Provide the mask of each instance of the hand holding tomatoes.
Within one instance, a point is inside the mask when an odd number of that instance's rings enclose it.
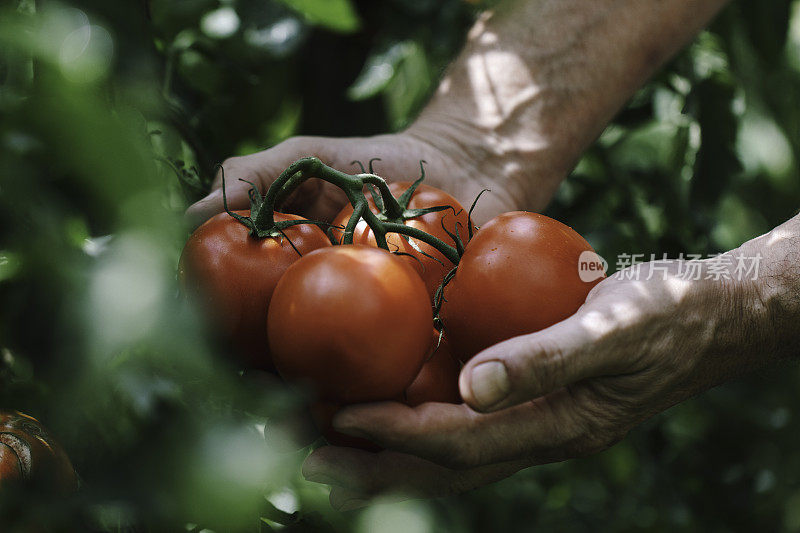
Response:
[[[755,332],[768,331],[769,316],[752,284],[705,279],[708,271],[725,266],[726,256],[700,262],[699,281],[682,278],[683,261],[642,265],[636,276],[628,269],[598,283],[576,315],[536,333],[519,336],[487,348],[470,359],[460,374],[460,391],[467,405],[426,404],[413,408],[397,403],[353,406],[341,411],[332,422],[338,431],[368,439],[395,452],[376,455],[338,448],[319,449],[309,457],[303,472],[311,479],[325,479],[334,486],[331,501],[360,500],[362,506],[372,495],[401,486],[408,494],[432,496],[462,491],[505,477],[524,467],[596,453],[618,442],[633,426],[676,403],[759,364],[774,352],[764,353],[765,340]],[[755,362],[751,353],[765,354]]]
[[[475,161],[464,153],[464,157],[455,158],[453,152],[442,149],[452,142],[446,131],[442,137],[433,127],[418,128],[413,134],[407,132],[363,138],[294,137],[266,150],[248,155],[229,158],[221,164],[227,175],[229,203],[232,209],[246,209],[249,205],[249,182],[255,183],[261,191],[265,191],[289,164],[301,157],[315,155],[333,167],[343,171],[352,169],[353,160],[367,161],[374,157],[380,157],[380,174],[395,180],[405,180],[419,172],[419,160],[427,160],[428,176],[426,184],[451,192],[463,205],[467,205],[484,189],[493,189],[501,180],[502,172],[475,169]],[[291,195],[283,206],[283,212],[296,213],[314,220],[331,221],[347,203],[346,196],[334,185],[321,181],[308,181]],[[212,216],[223,211],[222,172],[215,177],[210,194],[188,208],[186,217],[196,227]],[[477,223],[482,223],[498,213],[519,208],[518,200],[510,195],[497,194],[484,199],[473,217]],[[500,183],[500,190],[507,186]]]
[[[228,218],[213,219],[194,234],[184,254],[189,264],[214,273],[229,256],[244,256],[244,241],[259,253],[261,245],[271,249],[261,269],[276,267],[274,277],[255,270],[252,275],[268,284],[258,292],[251,286],[233,296],[239,300],[251,298],[259,310],[268,305],[266,321],[261,313],[245,313],[257,319],[247,326],[248,333],[268,344],[277,370],[286,380],[308,384],[319,403],[329,407],[323,414],[323,427],[339,407],[361,402],[400,400],[411,406],[460,401],[454,382],[459,367],[448,351],[454,350],[464,362],[476,352],[499,341],[548,326],[571,315],[581,304],[594,283],[582,282],[577,275],[579,256],[592,248],[568,227],[544,216],[523,212],[507,213],[490,222],[463,249],[463,240],[447,230],[442,213],[453,211],[453,233],[468,233],[469,219],[460,204],[446,208],[427,204],[455,200],[438,190],[413,186],[397,199],[383,179],[367,172],[351,176],[327,166],[315,158],[302,158],[286,168],[263,197],[252,190],[250,218],[228,211]],[[440,283],[444,270],[436,271],[427,288],[420,275],[433,268],[417,270],[399,254],[360,244],[322,245],[309,253],[299,250],[286,233],[304,227],[311,236],[322,234],[310,225],[290,226],[273,210],[279,197],[290,194],[310,178],[319,178],[343,189],[353,208],[342,212],[345,244],[355,236],[386,248],[393,241],[399,249],[415,240],[418,264],[435,253],[458,267],[446,290],[441,316],[447,340],[429,359],[433,318],[429,299],[432,286]],[[238,229],[239,242],[223,234],[219,239],[202,239],[209,228],[226,227],[224,222]],[[279,261],[283,236],[298,256],[284,262]],[[370,206],[364,195],[364,186],[376,186],[382,197]],[[455,248],[431,233],[445,234],[457,244]],[[422,210],[414,210],[412,202],[419,193]],[[208,275],[200,281],[207,286],[217,278]],[[473,403],[480,394],[474,389],[469,392]],[[432,253],[417,250],[424,243]],[[370,227],[358,228],[362,218]]]

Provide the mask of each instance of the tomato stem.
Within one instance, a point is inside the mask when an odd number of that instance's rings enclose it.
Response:
[[[345,228],[342,240],[342,244],[352,244],[353,242],[354,232],[358,222],[360,220],[363,213],[367,208],[367,203],[365,201],[357,203],[354,207],[353,212]]]
[[[454,264],[458,263],[460,255],[456,248],[421,230],[403,224],[403,220],[431,212],[448,208],[446,206],[417,210],[408,209],[407,204],[411,194],[404,195],[402,203],[395,198],[384,179],[372,173],[363,173],[352,175],[339,171],[323,163],[317,157],[307,157],[295,161],[281,173],[262,198],[258,191],[254,191],[250,218],[246,222],[240,221],[249,227],[254,235],[261,237],[280,233],[282,223],[276,223],[274,219],[274,206],[286,198],[308,179],[317,178],[337,186],[345,193],[353,208],[353,212],[345,228],[342,244],[352,244],[354,231],[359,220],[363,218],[375,235],[377,246],[389,250],[386,233],[398,233],[425,242],[438,250]],[[368,185],[377,187],[383,205],[383,209],[379,217],[369,209],[364,189]],[[374,159],[369,162],[371,171],[373,162],[378,159]],[[421,183],[422,177],[415,184]]]

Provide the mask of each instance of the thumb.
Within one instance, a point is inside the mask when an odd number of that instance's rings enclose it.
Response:
[[[604,352],[595,349],[599,335],[591,326],[591,313],[579,313],[542,331],[513,338],[490,347],[473,357],[462,369],[459,379],[460,392],[465,402],[474,409],[481,412],[492,412],[534,399],[586,378],[613,371],[613,363]]]

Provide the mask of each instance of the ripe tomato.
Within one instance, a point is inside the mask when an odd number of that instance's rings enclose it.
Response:
[[[455,209],[429,213],[419,217],[403,221],[406,225],[420,229],[438,238],[451,246],[455,246],[453,240],[442,227],[442,221],[450,232],[455,233],[458,224],[460,238],[465,244],[468,239],[468,213],[457,200],[446,192],[421,183],[412,195],[407,209],[418,209],[447,205],[451,206]],[[417,252],[405,238],[395,233],[387,234],[387,240],[390,250],[409,254],[415,258],[408,257],[404,258],[418,271],[432,297],[443,278],[454,266],[441,252],[426,243],[411,239],[425,254]],[[373,232],[362,218],[354,232],[353,243],[373,246],[377,246]],[[345,226],[353,212],[353,206],[347,205],[336,217],[333,222],[334,226]],[[407,182],[397,182],[389,185],[392,194],[398,198],[412,184]],[[368,196],[369,207],[375,214],[380,213],[372,198]],[[339,241],[342,237],[343,231],[334,229],[333,234]]]
[[[77,489],[78,481],[71,462],[61,447],[49,437],[48,433],[35,418],[15,411],[0,411],[0,489],[4,489],[11,485],[22,482],[35,484],[40,487],[53,492],[65,494]]]
[[[273,370],[265,326],[270,299],[279,279],[290,265],[307,253],[322,247],[330,247],[331,242],[319,227],[309,224],[292,226],[284,230],[286,238],[253,238],[248,233],[249,229],[226,213],[221,213],[208,220],[191,235],[180,258],[179,277],[185,292],[198,296],[225,338],[237,353],[239,362],[248,368]],[[275,213],[275,221],[300,220],[296,215]],[[248,216],[250,211],[235,211],[239,215]]]
[[[401,397],[387,399],[401,402],[413,407],[427,402],[462,403],[458,387],[458,379],[461,365],[450,353],[444,339],[437,347],[439,333],[434,328],[432,344],[426,360],[413,382],[406,388]],[[312,418],[319,431],[331,445],[352,447],[374,452],[381,451],[379,447],[367,439],[346,435],[334,430],[332,426],[332,419],[343,406],[337,403],[317,401],[313,403],[310,408]]]
[[[423,362],[431,342],[432,311],[424,284],[414,270],[405,262],[385,250],[365,246],[354,245],[323,248],[310,253],[289,267],[278,283],[270,304],[267,322],[269,340],[276,368],[286,380],[307,382],[321,399],[341,403],[350,403],[388,399],[399,395],[413,381]]]
[[[446,337],[437,347],[439,333],[434,328],[433,335],[434,339],[429,356],[412,384],[405,390],[403,402],[412,407],[428,402],[457,403],[462,403],[459,391],[458,382],[461,366],[451,353]]]
[[[499,215],[481,227],[466,247],[455,275],[444,291],[445,300],[440,313],[453,354],[465,362],[481,350],[506,339],[546,328],[572,315],[582,305],[591,289],[601,279],[585,282],[579,277],[579,258],[584,251],[593,251],[590,245],[570,227],[543,215],[527,212],[511,212]]]

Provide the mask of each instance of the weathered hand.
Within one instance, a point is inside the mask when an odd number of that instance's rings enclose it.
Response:
[[[466,490],[507,476],[524,467],[595,453],[616,443],[636,424],[703,390],[777,357],[771,336],[768,298],[757,282],[714,278],[719,268],[733,276],[737,251],[707,261],[644,263],[637,272],[627,269],[597,285],[576,315],[545,330],[507,340],[476,355],[462,370],[459,387],[467,405],[428,403],[413,409],[395,402],[353,406],[338,413],[333,425],[342,432],[369,438],[389,450],[376,454],[335,447],[318,448],[307,460],[303,473],[311,480],[332,484],[331,501],[335,507],[348,508],[363,504],[371,495],[393,489],[407,495],[431,496]],[[698,281],[689,269],[700,268]]]
[[[362,138],[295,137],[267,150],[249,155],[229,158],[223,164],[228,202],[230,209],[244,209],[249,207],[248,192],[252,181],[263,193],[287,166],[301,157],[315,156],[336,169],[350,173],[360,172],[354,161],[360,161],[365,165],[371,158],[381,158],[375,165],[375,172],[390,181],[413,181],[420,176],[420,161],[425,159],[426,183],[447,190],[465,205],[469,206],[482,189],[497,186],[497,175],[475,167],[473,162],[462,156],[451,155],[458,150],[443,150],[448,144],[426,129],[424,134],[403,133]],[[281,210],[301,214],[316,220],[331,221],[346,202],[346,196],[334,185],[318,180],[307,180],[287,199]],[[210,194],[187,209],[187,217],[194,227],[223,210],[222,173],[217,174]],[[473,219],[479,223],[499,213],[521,207],[504,191],[506,187],[496,187],[495,195],[484,195]]]

